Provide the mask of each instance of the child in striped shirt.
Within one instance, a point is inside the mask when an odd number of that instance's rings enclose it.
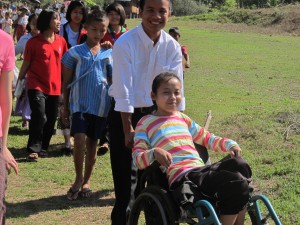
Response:
[[[193,183],[196,188],[194,191],[194,202],[205,196],[213,204],[217,204],[221,214],[220,219],[222,224],[231,224],[240,225],[244,223],[245,207],[249,199],[249,183],[252,173],[250,168],[246,161],[241,158],[241,149],[235,141],[229,139],[216,136],[197,124],[186,115],[178,111],[177,108],[181,101],[181,83],[179,78],[175,75],[171,73],[162,73],[155,78],[152,85],[152,91],[151,96],[157,108],[153,114],[144,116],[138,123],[135,132],[133,155],[133,162],[139,169],[143,169],[152,164],[155,160],[159,162],[162,169],[166,174],[171,192],[182,186],[186,182]],[[193,142],[201,145],[216,152],[233,152],[235,157],[210,166],[205,165],[194,146]]]
[[[68,200],[76,200],[79,194],[83,197],[90,197],[91,193],[90,183],[90,179],[94,164],[96,160],[96,153],[97,141],[100,137],[106,125],[106,120],[110,106],[111,99],[108,93],[108,89],[111,82],[111,74],[112,70],[111,59],[111,49],[106,50],[100,47],[100,42],[107,31],[109,21],[104,12],[99,10],[93,10],[87,17],[85,24],[85,28],[87,31],[87,41],[80,45],[73,46],[62,58],[63,68],[63,74],[64,110],[64,122],[67,126],[70,114],[72,118],[71,125],[71,134],[74,138],[74,149],[73,153],[76,175],[75,181],[67,193]],[[85,170],[83,175],[83,166],[85,158]]]

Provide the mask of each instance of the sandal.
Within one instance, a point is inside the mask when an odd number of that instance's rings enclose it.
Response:
[[[82,198],[89,198],[91,196],[92,192],[93,191],[89,188],[82,188],[80,192],[81,193],[79,193]]]
[[[39,157],[37,153],[30,153],[27,157],[27,161],[32,162],[37,162],[37,160]]]
[[[75,191],[71,188],[70,188],[67,193],[67,198],[70,200],[76,200],[78,197],[80,191],[78,190]]]
[[[45,150],[41,150],[38,154],[41,158],[45,158],[48,157],[48,152]]]
[[[97,152],[97,155],[100,156],[104,155],[105,154],[109,151],[109,144],[108,143],[104,143],[104,144],[100,146]]]

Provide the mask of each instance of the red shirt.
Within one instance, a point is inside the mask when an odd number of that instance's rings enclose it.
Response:
[[[101,41],[101,43],[106,42],[104,41],[109,41],[113,46],[115,42],[123,33],[127,32],[127,29],[123,27],[122,27],[120,32],[118,33],[116,33],[109,27],[105,35]]]
[[[63,55],[67,50],[67,46],[66,42],[62,36],[55,34],[55,39],[53,43],[47,42],[43,37],[41,33],[39,35],[28,40],[25,49],[24,56],[24,60],[30,62],[29,69],[27,73],[27,85],[28,89],[33,89],[38,90],[48,95],[61,95],[61,59]]]

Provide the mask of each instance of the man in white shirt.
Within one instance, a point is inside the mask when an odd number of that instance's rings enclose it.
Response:
[[[113,49],[113,83],[110,90],[110,95],[113,96],[115,102],[111,111],[109,119],[110,145],[111,162],[114,184],[116,200],[111,216],[112,220],[112,225],[126,225],[126,208],[130,200],[131,178],[131,149],[133,145],[134,129],[139,119],[143,116],[153,111],[153,103],[150,95],[153,78],[163,72],[173,72],[178,75],[183,84],[182,58],[181,47],[169,34],[162,30],[165,26],[170,15],[170,0],[140,0],[140,14],[142,18],[142,24],[122,35],[116,42]],[[184,96],[182,103],[179,109],[184,111],[185,105]]]

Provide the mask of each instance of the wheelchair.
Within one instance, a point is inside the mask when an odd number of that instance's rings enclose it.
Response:
[[[221,224],[218,218],[217,208],[208,201],[206,200],[197,200],[191,209],[185,210],[176,204],[172,196],[168,190],[168,185],[166,177],[161,171],[157,162],[155,162],[147,168],[146,168],[138,183],[141,191],[130,208],[128,218],[128,225],[177,225],[181,224],[200,225],[221,225]],[[263,195],[252,195],[247,205],[247,212],[245,224],[260,225],[267,225],[271,224],[280,225],[282,224],[267,197]],[[202,146],[196,146],[201,158],[206,162],[210,163],[209,157],[206,148]]]

